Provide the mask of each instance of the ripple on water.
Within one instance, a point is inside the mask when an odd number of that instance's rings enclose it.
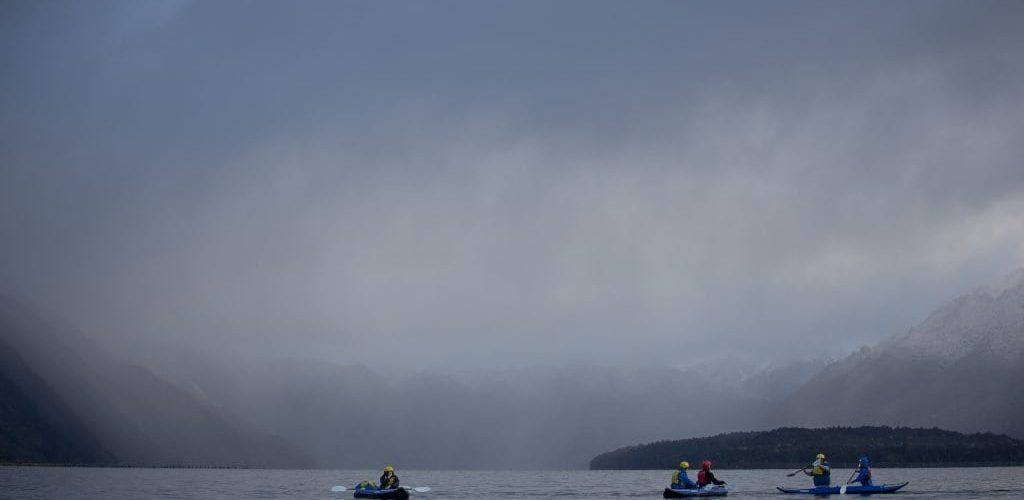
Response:
[[[127,498],[148,499],[218,500],[225,499],[349,499],[352,493],[331,493],[330,488],[335,485],[351,487],[361,480],[376,478],[378,471],[293,471],[271,470],[78,468],[55,467],[0,467],[0,499],[52,499],[107,500]],[[431,486],[433,491],[426,494],[413,493],[413,498],[428,499],[583,498],[594,499],[659,498],[670,477],[669,471],[424,471],[398,470],[406,486]],[[1024,467],[944,469],[875,469],[877,483],[910,481],[910,485],[893,498],[921,500],[955,497],[959,499],[1024,499]],[[775,490],[775,486],[801,486],[809,483],[804,477],[787,478],[781,470],[721,470],[718,475],[734,488],[729,498],[789,498]],[[833,477],[844,478],[851,472],[836,469]]]

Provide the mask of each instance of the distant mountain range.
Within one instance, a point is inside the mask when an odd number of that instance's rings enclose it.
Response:
[[[716,468],[748,469],[753,468],[798,468],[810,462],[817,453],[825,452],[833,466],[853,467],[860,456],[868,455],[873,465],[878,467],[929,466],[1024,465],[1024,442],[1004,435],[986,434],[964,434],[936,429],[876,427],[836,427],[819,429],[783,428],[770,431],[729,433],[708,437],[659,442],[623,448],[599,455],[590,462],[590,469],[670,469],[683,460],[696,463],[705,458],[713,459]]]
[[[995,284],[972,291],[937,309],[925,321],[908,332],[831,364],[784,400],[774,412],[772,420],[781,425],[821,426],[874,424],[938,427],[970,432],[988,431],[1024,437],[1024,270],[1019,270]]]
[[[937,309],[919,325],[872,348],[865,348],[843,359],[830,363],[778,403],[762,407],[766,421],[780,426],[795,425],[808,427],[878,425],[938,427],[968,432],[995,432],[1024,438],[1024,270],[1020,270],[993,284],[974,290]],[[860,449],[885,450],[885,444],[857,430],[805,430],[782,429],[767,433],[736,433],[707,438],[658,442],[630,447],[600,455],[591,462],[591,468],[669,468],[688,451],[739,467],[754,466],[748,459],[761,456],[772,466],[790,466],[793,455],[785,451],[800,448],[799,456],[811,453],[813,448],[830,449],[845,445],[850,434],[863,440]],[[974,434],[968,435],[939,434],[947,443],[987,447],[999,441],[992,451],[1006,444],[1004,436]],[[916,440],[936,438],[913,429],[893,429],[871,431],[912,448],[922,444]],[[1010,455],[955,455],[970,462],[1019,462],[1020,441],[1011,441]],[[899,456],[891,462],[954,463],[947,452]],[[889,450],[881,456],[893,456]],[[847,453],[856,454],[854,446]],[[746,451],[736,456],[734,450]]]
[[[945,428],[965,432],[995,432],[1024,438],[1024,292],[1024,270],[998,283],[972,292],[940,308],[908,332],[834,362],[813,361],[769,368],[727,366],[723,375],[712,367],[623,369],[586,366],[475,374],[471,377],[446,374],[390,375],[360,366],[345,366],[307,359],[237,360],[149,349],[150,358],[114,356],[81,333],[0,295],[0,462],[289,467],[375,467],[384,462],[419,468],[580,468],[600,452],[633,443],[735,431],[794,426],[813,427],[877,425]]]

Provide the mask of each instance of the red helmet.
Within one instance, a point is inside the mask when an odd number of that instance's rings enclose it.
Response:
[[[710,469],[712,464],[711,463],[709,460],[704,460],[702,463],[702,468],[706,470],[708,470]]]

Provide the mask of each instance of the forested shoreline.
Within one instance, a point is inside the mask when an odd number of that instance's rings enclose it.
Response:
[[[707,437],[661,441],[622,448],[601,454],[590,461],[590,470],[640,469],[672,469],[683,459],[695,463],[706,458],[712,460],[717,468],[749,469],[758,468],[797,468],[811,461],[818,452],[825,453],[834,467],[852,467],[861,455],[868,455],[875,467],[1005,466],[1010,465],[1024,465],[1024,442],[1005,435],[986,433],[967,434],[939,429],[876,426],[834,427],[814,429],[790,427],[758,432],[734,432]]]

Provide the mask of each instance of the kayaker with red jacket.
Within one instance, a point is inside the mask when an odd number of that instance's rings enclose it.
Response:
[[[848,484],[856,482],[860,482],[862,486],[872,486],[872,472],[869,466],[869,460],[867,456],[862,456],[859,460],[859,466],[855,478],[848,482]]]
[[[697,487],[702,488],[709,484],[713,484],[718,486],[726,484],[725,481],[718,480],[711,471],[711,462],[705,459],[702,463],[702,468],[697,477]]]

